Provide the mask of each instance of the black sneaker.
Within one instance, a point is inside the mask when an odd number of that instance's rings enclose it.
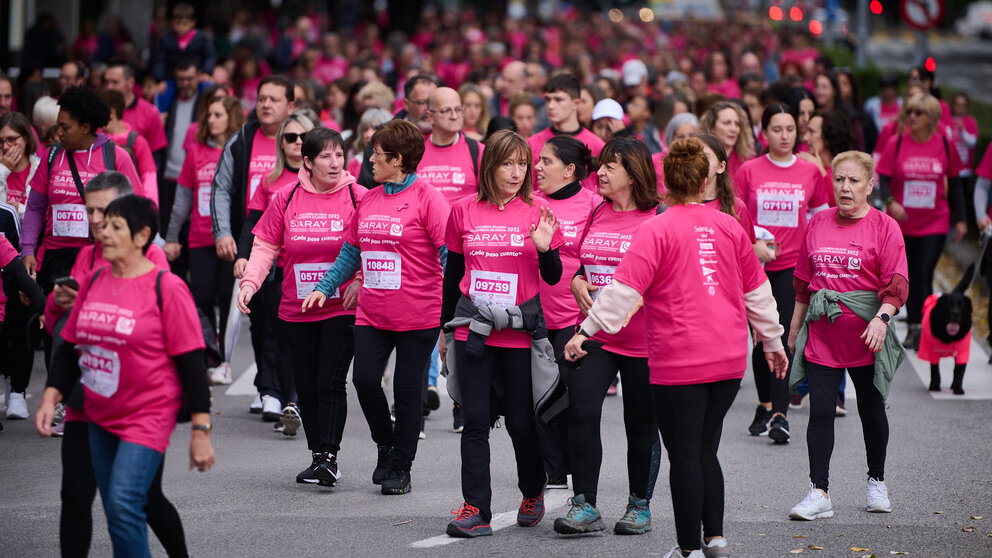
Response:
[[[777,444],[781,444],[788,443],[790,439],[789,427],[789,423],[784,415],[777,415],[772,419],[768,433],[768,436]]]
[[[319,481],[319,486],[333,486],[336,481],[340,478],[340,474],[335,454],[326,453],[324,458],[318,464],[315,470],[315,474]]]
[[[391,469],[388,475],[382,484],[381,490],[381,494],[386,495],[400,495],[409,493],[412,490],[410,472]]]
[[[453,425],[452,432],[457,433],[461,433],[464,428],[464,411],[462,406],[455,404],[452,411]]]
[[[767,434],[771,417],[771,411],[760,404],[757,407],[754,418],[748,429],[751,436],[758,436]]]
[[[377,463],[372,475],[372,482],[376,485],[382,485],[386,478],[389,472],[389,463],[393,448],[390,446],[378,445],[378,454]]]
[[[549,477],[546,485],[546,489],[568,489],[568,484],[567,475],[561,475],[559,476]]]
[[[425,408],[425,410],[429,411],[433,411],[439,409],[440,405],[440,394],[439,389],[435,386],[428,386],[427,393],[427,398]]]
[[[469,538],[492,535],[493,533],[489,521],[483,518],[478,508],[467,503],[463,503],[462,507],[451,511],[457,517],[447,525],[446,534],[452,537]]]
[[[324,453],[314,452],[312,455],[312,463],[308,468],[301,472],[296,477],[296,483],[317,484],[319,480],[315,473],[318,464],[324,460],[326,456]]]

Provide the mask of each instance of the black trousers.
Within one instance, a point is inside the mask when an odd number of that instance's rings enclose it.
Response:
[[[66,422],[61,451],[62,466],[61,507],[59,530],[61,557],[87,557],[92,535],[92,508],[97,489],[89,451],[88,423],[80,421]],[[188,558],[188,554],[182,522],[178,512],[161,490],[164,459],[149,490],[148,501],[145,507],[147,522],[165,549],[169,558]]]
[[[292,365],[297,393],[298,406],[302,418],[308,446],[311,452],[329,452],[337,455],[339,451],[347,416],[347,403],[346,384],[348,369],[354,355],[354,315],[346,315],[313,322],[294,322],[280,321]]]
[[[159,229],[163,237],[168,229],[175,197],[177,181],[165,178],[161,178],[158,183],[160,225]],[[184,221],[179,233],[179,241],[182,247],[179,257],[169,263],[172,272],[185,280],[187,272],[195,269],[195,264],[191,263],[188,239],[190,224],[189,217]],[[210,247],[211,252],[217,253],[214,247]]]
[[[603,403],[608,389],[619,370],[623,387],[623,412],[627,443],[627,465],[629,492],[639,498],[651,498],[660,465],[660,443],[653,408],[647,358],[623,356],[603,349],[591,350],[581,361],[581,367],[568,376],[569,406],[569,449],[573,471],[573,486],[575,495],[584,494],[586,501],[596,505],[598,484],[602,460],[601,422]]]
[[[828,367],[807,361],[806,368],[809,388],[810,410],[807,440],[810,468],[810,479],[815,487],[827,492],[829,485],[829,466],[834,444],[834,428],[836,395],[844,375],[845,369]],[[861,419],[866,452],[869,477],[884,482],[884,471],[889,431],[884,401],[874,384],[874,365],[847,369],[856,389],[858,412]]]
[[[481,357],[469,354],[464,341],[456,341],[454,347],[464,412],[464,428],[461,439],[461,476],[463,497],[465,502],[478,508],[487,521],[491,519],[491,487],[489,434],[493,413],[493,389],[501,395],[501,413],[505,418],[506,427],[514,449],[518,479],[518,487],[524,497],[535,498],[542,493],[546,480],[540,440],[535,426],[536,420],[533,404],[530,361],[530,349],[505,348],[485,346]]]
[[[764,357],[763,344],[759,342],[752,350],[752,365],[759,401],[766,403],[771,401],[773,413],[787,414],[790,397],[788,378],[793,356],[786,350],[790,362],[784,379],[777,379],[770,369]],[[792,316],[794,311],[796,293],[793,285],[794,267],[783,270],[766,272],[767,274],[778,309],[779,323],[785,328],[782,337],[783,345],[787,346]]]
[[[394,470],[409,471],[415,458],[423,416],[423,393],[426,388],[425,380],[433,347],[439,336],[439,328],[405,331],[384,330],[365,325],[354,326],[355,354],[353,379],[362,410],[370,429],[371,435],[376,444],[393,447],[390,467]],[[390,418],[389,405],[382,388],[382,378],[388,358],[393,349],[397,350],[393,378],[395,426]]]
[[[60,278],[69,276],[78,254],[81,248],[63,248],[61,249],[49,249],[44,252],[44,256],[40,266],[37,271],[37,282],[47,296],[53,289],[55,280]]]
[[[670,459],[670,484],[678,545],[684,551],[701,549],[700,527],[702,523],[704,537],[723,536],[724,480],[717,454],[725,416],[734,401],[740,386],[740,380],[732,379],[709,383],[672,386],[653,385],[652,390],[655,413],[663,441]]]
[[[567,413],[559,413],[550,423],[546,424],[541,421],[536,421],[536,425],[541,444],[546,473],[549,478],[562,477],[572,472],[569,460],[569,449],[568,445],[569,433],[568,427],[569,421]],[[561,354],[567,342],[575,333],[575,327],[553,330],[548,330],[548,338],[553,347],[555,355]],[[567,386],[569,369],[565,366],[559,366],[560,381]]]
[[[11,379],[11,392],[24,393],[28,386],[34,362],[34,339],[31,332],[37,328],[37,322],[30,320],[29,309],[21,303],[16,289],[12,288],[5,306],[5,313],[2,332],[0,332],[0,372]],[[34,324],[32,329],[29,325],[29,321]]]
[[[217,256],[214,247],[203,247],[189,250],[190,272],[190,286],[196,306],[206,315],[215,331],[219,331],[220,346],[222,346],[227,324],[232,292],[234,284],[233,269],[233,263],[222,259]]]
[[[921,324],[924,300],[933,292],[932,286],[935,269],[946,240],[946,234],[918,237],[904,236],[907,254],[909,291],[906,303],[907,317],[907,324]]]

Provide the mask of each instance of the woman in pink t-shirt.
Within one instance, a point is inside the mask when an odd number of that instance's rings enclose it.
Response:
[[[793,352],[804,324],[808,326],[805,348],[796,358],[804,359],[810,399],[810,414],[807,434],[810,468],[810,484],[806,498],[791,510],[790,518],[808,520],[834,515],[827,488],[829,465],[834,443],[834,402],[846,370],[855,385],[859,415],[862,422],[868,464],[867,507],[869,512],[890,512],[891,508],[884,482],[885,455],[889,432],[884,397],[878,385],[886,380],[876,370],[876,353],[890,349],[885,343],[891,319],[906,300],[908,289],[906,255],[900,230],[893,219],[872,208],[868,200],[873,190],[871,155],[848,150],[833,159],[833,189],[837,207],[814,216],[801,245],[794,276],[796,295],[788,343]],[[819,291],[866,295],[874,314],[868,321],[841,302],[839,316],[806,322],[811,296]]]
[[[565,244],[559,250],[565,278],[575,274],[580,267],[579,252],[581,241],[586,232],[593,209],[602,202],[602,197],[581,185],[589,175],[594,160],[588,147],[573,137],[562,135],[550,138],[543,146],[535,165],[535,174],[539,190],[538,195],[547,201],[558,219]],[[570,290],[568,281],[559,281],[555,286],[540,282],[541,303],[548,330],[548,337],[558,355],[573,332],[580,311]],[[567,488],[567,475],[570,471],[569,466],[567,416],[559,414],[549,426],[538,423],[549,486]],[[563,378],[567,376],[567,369],[561,368]]]
[[[970,176],[976,163],[975,156],[975,148],[979,135],[979,131],[976,119],[969,114],[970,100],[966,94],[959,92],[954,95],[951,111],[954,125],[951,130],[951,140],[958,152],[963,165],[962,177]]]
[[[712,134],[719,138],[729,156],[728,163],[728,173],[733,178],[742,164],[755,156],[754,137],[750,131],[749,120],[744,108],[735,103],[727,101],[723,101],[715,104],[707,110],[700,120],[699,132],[705,134]],[[734,187],[741,198],[739,185],[735,183]]]
[[[741,225],[746,234],[753,244],[757,242],[752,218],[744,202],[735,195],[728,169],[728,158],[721,141],[715,136],[710,134],[703,134],[697,136],[705,145],[704,151],[710,164],[709,172],[703,194],[704,198],[703,204],[734,217]]]
[[[22,215],[28,194],[27,186],[42,161],[35,153],[38,149],[38,143],[27,119],[19,112],[10,112],[0,117],[0,202],[10,205]]]
[[[905,239],[909,270],[909,294],[906,302],[908,331],[903,345],[908,349],[918,349],[924,300],[932,293],[933,275],[950,229],[950,222],[954,222],[954,241],[960,241],[966,233],[964,191],[959,177],[963,168],[958,152],[940,130],[941,106],[937,99],[929,95],[921,94],[906,100],[903,109],[907,117],[907,129],[905,133],[893,137],[883,149],[877,165],[880,195],[886,206],[886,212],[898,222]]]
[[[778,376],[784,377],[787,364],[770,284],[754,255],[753,246],[735,219],[701,204],[710,166],[701,141],[695,138],[673,142],[664,162],[671,208],[643,224],[618,265],[611,284],[602,290],[576,335],[566,344],[565,359],[574,360],[590,355],[584,344],[601,331],[619,334],[642,300],[646,336],[653,411],[671,462],[670,481],[678,544],[672,556],[685,555],[704,546],[716,549],[728,547],[723,530],[723,478],[717,454],[724,417],[734,401],[747,366],[748,322],[756,330],[756,337],[764,342],[765,359]],[[720,343],[713,343],[714,327],[720,330]],[[700,542],[701,523],[705,540]]]
[[[181,279],[151,262],[145,254],[157,229],[158,215],[153,201],[137,196],[125,196],[109,204],[100,240],[108,266],[94,273],[82,287],[61,335],[66,342],[52,357],[51,371],[34,426],[41,435],[50,437],[55,406],[71,389],[81,372],[86,413],[89,419],[90,454],[116,556],[149,556],[145,508],[150,490],[157,490],[162,478],[157,475],[181,408],[185,404],[193,424],[188,464],[204,472],[214,464],[214,452],[210,442],[210,403],[200,322],[190,292]]]
[[[658,469],[657,455],[660,448],[650,397],[646,313],[638,312],[618,334],[599,333],[591,339],[602,346],[590,349],[580,368],[567,375],[569,398],[569,439],[574,495],[571,508],[566,516],[555,521],[555,531],[566,535],[604,530],[604,526],[596,505],[602,454],[600,427],[604,399],[613,380],[619,372],[623,383],[624,423],[627,439],[628,504],[626,512],[614,529],[618,534],[643,534],[650,529],[650,501]],[[571,280],[571,289],[584,316],[604,287],[610,284],[619,263],[644,224],[657,214],[659,201],[650,151],[640,140],[621,136],[607,142],[600,154],[598,189],[605,201],[594,209],[587,231],[581,240],[579,258],[581,267]]]
[[[464,427],[461,440],[461,483],[464,502],[445,530],[450,537],[491,535],[490,429],[496,412],[503,414],[513,445],[523,499],[516,518],[520,526],[535,526],[544,515],[543,491],[547,480],[537,431],[532,389],[531,364],[532,333],[525,331],[527,321],[536,329],[544,329],[539,293],[541,280],[551,285],[561,280],[562,266],[558,249],[565,244],[548,202],[532,195],[533,158],[527,142],[514,132],[503,130],[490,135],[480,163],[479,196],[463,198],[452,207],[446,235],[449,252],[444,281],[444,294],[441,322],[447,325],[455,316],[481,320],[487,315],[509,319],[508,309],[516,308],[528,317],[524,325],[496,324],[486,336],[465,326],[454,329],[453,353],[458,386],[457,398],[464,409]],[[491,394],[495,388],[502,393],[501,409],[492,409]]]
[[[358,203],[366,192],[344,168],[343,141],[337,131],[322,128],[309,131],[300,142],[303,161],[296,183],[279,191],[253,230],[254,244],[241,281],[238,304],[242,312],[249,313],[248,305],[278,258],[283,269],[279,315],[280,326],[292,366],[299,408],[287,407],[283,414],[283,426],[294,434],[302,419],[312,460],[311,465],[297,476],[297,482],[331,486],[340,478],[337,462],[347,412],[346,377],[354,352],[355,309],[360,282],[348,279],[324,306],[304,314],[300,305],[337,257],[344,242],[345,228],[351,221]]]
[[[232,97],[221,97],[209,104],[199,120],[195,140],[186,146],[186,154],[177,184],[164,249],[169,260],[174,261],[179,258],[182,248],[181,232],[188,219],[188,241],[191,287],[197,307],[206,315],[214,331],[219,331],[219,339],[224,340],[233,285],[231,263],[218,257],[215,248],[210,210],[210,193],[215,170],[226,142],[243,125],[244,117],[238,100]],[[220,383],[230,383],[230,364],[225,362],[211,371],[211,378]],[[215,305],[220,307],[219,329],[216,318]]]
[[[430,355],[439,339],[443,266],[447,252],[444,234],[449,212],[446,199],[432,184],[420,180],[415,173],[424,151],[424,136],[413,123],[397,119],[389,122],[373,134],[371,160],[374,180],[383,185],[366,192],[345,231],[343,242],[334,262],[302,303],[303,313],[320,311],[359,270],[362,278],[354,330],[355,354],[353,381],[373,440],[378,446],[378,461],[371,478],[384,495],[407,494],[411,489],[411,470],[419,440]],[[393,380],[395,411],[395,428],[381,383],[387,360],[395,348],[396,358]]]
[[[743,164],[735,177],[735,189],[746,204],[757,226],[774,235],[774,249],[768,241],[758,240],[754,249],[769,279],[778,305],[780,322],[788,335],[788,323],[795,297],[792,278],[799,247],[807,226],[807,214],[827,208],[827,196],[822,184],[823,176],[817,166],[796,156],[794,152],[798,135],[797,119],[793,110],[785,103],[773,103],[765,109],[762,119],[762,132],[769,146],[767,153]],[[751,355],[759,403],[748,432],[754,436],[767,434],[775,443],[788,443],[790,436],[787,415],[790,398],[787,381],[773,377],[758,349]]]

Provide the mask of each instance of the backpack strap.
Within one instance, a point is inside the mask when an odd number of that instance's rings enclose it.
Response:
[[[136,141],[138,134],[132,129],[128,134],[126,144],[127,149],[133,152]]]
[[[284,208],[284,211],[288,210],[289,205],[295,194],[297,190],[301,185],[299,181],[292,189],[290,194],[287,199],[286,204]]]
[[[161,313],[163,306],[163,300],[161,288],[162,276],[167,272],[161,268],[157,275],[155,288],[157,305]]]
[[[54,162],[58,155],[63,149],[61,144],[56,144],[49,152],[47,163],[48,172],[50,177]]]
[[[357,204],[353,189],[353,183],[348,185],[349,193],[350,197],[353,207],[353,209],[357,209]]]
[[[467,146],[469,150],[472,162],[474,174],[477,180],[479,171],[478,167],[479,161],[478,162],[479,154],[479,145],[477,141],[464,135]]]
[[[107,170],[116,170],[116,144],[112,141],[108,141],[102,146],[105,165]]]
[[[102,266],[101,268],[97,269],[90,278],[90,280],[88,284],[88,289],[91,289],[96,280],[101,274],[104,269]]]
[[[893,158],[893,160],[897,159],[901,147],[902,139],[902,134],[897,135],[897,141],[895,151]]]

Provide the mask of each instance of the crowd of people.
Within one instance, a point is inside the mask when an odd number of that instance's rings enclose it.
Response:
[[[516,459],[522,528],[542,521],[546,489],[571,487],[570,509],[552,525],[563,536],[606,529],[597,504],[605,398],[622,388],[629,500],[613,532],[632,536],[652,530],[650,503],[666,449],[677,543],[668,556],[729,557],[723,524],[724,484],[717,453],[724,423],[751,358],[757,403],[754,420],[731,430],[790,443],[789,409],[809,398],[809,488],[788,517],[805,520],[833,516],[828,484],[835,416],[845,415],[844,383],[850,375],[866,440],[866,511],[892,511],[884,481],[889,383],[906,350],[918,348],[923,308],[944,243],[967,235],[964,182],[974,179],[978,228],[991,227],[992,150],[976,165],[977,126],[963,94],[946,103],[925,67],[881,77],[879,96],[861,102],[854,78],[789,31],[774,32],[764,23],[685,23],[601,22],[567,10],[557,23],[427,13],[413,35],[381,37],[378,25],[366,25],[353,35],[330,31],[326,17],[304,16],[268,43],[239,15],[228,37],[203,33],[191,6],[179,3],[142,66],[124,41],[109,41],[105,58],[85,51],[62,65],[59,83],[0,77],[0,265],[0,351],[7,383],[6,419],[29,419],[25,395],[39,346],[49,376],[34,420],[39,434],[62,436],[63,486],[59,537],[63,555],[86,555],[92,534],[91,503],[99,488],[116,556],[148,555],[147,522],[172,557],[188,555],[180,517],[162,491],[163,458],[177,420],[191,422],[190,467],[212,467],[209,384],[228,384],[242,314],[248,315],[257,393],[249,407],[281,437],[304,432],[311,460],[295,482],[327,487],[343,482],[338,460],[346,420],[348,369],[378,457],[370,478],[385,496],[408,494],[425,415],[440,408],[439,375],[444,374],[460,444],[462,501],[445,531],[454,538],[492,535],[490,429],[503,416]],[[909,332],[902,342],[887,331],[904,305]],[[225,39],[235,44],[229,58],[216,54]]]

